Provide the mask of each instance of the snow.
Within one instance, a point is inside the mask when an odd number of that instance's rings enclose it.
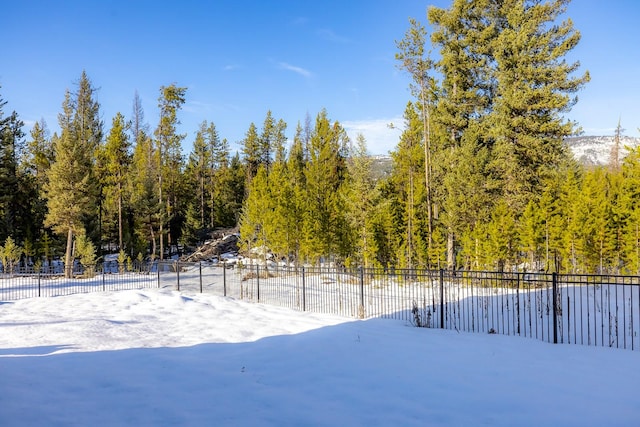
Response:
[[[291,310],[206,294],[179,292],[169,289],[149,289],[90,293],[46,298],[32,298],[0,303],[0,424],[4,426],[491,426],[636,426],[640,424],[640,400],[637,395],[640,382],[639,355],[633,351],[575,345],[555,345],[525,338],[411,327],[405,321],[380,319],[358,320]]]
[[[610,163],[612,149],[615,144],[615,135],[608,136],[582,136],[570,137],[565,140],[575,159],[584,164],[591,165],[606,165]],[[623,159],[628,154],[630,150],[634,150],[640,143],[640,138],[621,135],[620,140],[620,158]]]

